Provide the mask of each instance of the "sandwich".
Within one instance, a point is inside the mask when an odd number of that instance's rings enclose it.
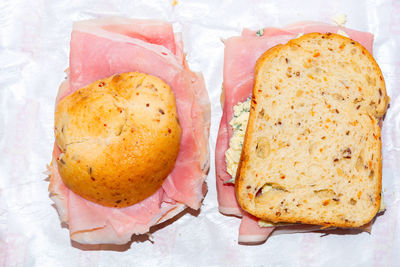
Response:
[[[268,28],[258,32],[244,31],[242,37],[234,37],[226,41],[224,79],[224,89],[226,97],[217,145],[216,154],[217,183],[220,213],[243,217],[239,232],[239,243],[256,243],[265,241],[273,231],[293,225],[296,231],[311,231],[336,228],[367,228],[382,207],[381,193],[382,166],[380,124],[386,111],[389,99],[386,93],[383,74],[370,53],[373,39],[371,35],[335,26],[313,23],[302,23],[279,30]],[[245,44],[250,47],[245,53],[232,56],[232,52]],[[246,57],[248,65],[233,66],[234,62],[243,62]],[[233,71],[242,74],[230,78]]]
[[[83,244],[125,244],[131,240],[132,235],[148,233],[151,227],[171,219],[186,208],[199,209],[206,191],[205,180],[209,168],[208,155],[208,139],[210,119],[209,100],[201,74],[192,72],[186,63],[180,34],[174,33],[169,23],[149,20],[138,20],[118,18],[109,18],[76,22],[73,27],[70,49],[70,63],[65,81],[61,84],[56,101],[55,118],[55,140],[49,189],[51,198],[55,203],[62,223],[68,225],[71,240]]]

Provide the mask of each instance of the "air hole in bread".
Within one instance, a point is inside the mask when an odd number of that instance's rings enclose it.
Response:
[[[259,137],[257,140],[256,146],[255,151],[256,149],[256,155],[260,158],[265,158],[269,155],[270,151],[270,145],[268,139],[269,138],[263,137]]]
[[[338,93],[335,93],[331,95],[335,98],[334,99],[342,101],[346,100],[344,99],[346,98],[342,95]]]
[[[372,179],[373,179],[375,171],[374,173],[374,170],[371,170],[369,174],[369,178]]]
[[[264,112],[265,112],[263,108],[259,113],[258,116],[259,114],[259,118],[263,118],[264,116]]]
[[[268,193],[269,192],[279,191],[280,192],[289,192],[285,187],[277,183],[265,183],[262,187],[257,190],[256,197],[261,197],[264,193],[264,195]]]
[[[331,189],[320,189],[318,190],[314,190],[314,192],[318,197],[323,198],[331,198],[336,197],[337,194]]]
[[[342,153],[343,158],[347,159],[351,159],[352,152],[350,148],[346,148]]]
[[[263,192],[263,187],[259,188],[255,195],[256,197],[256,198],[261,196]]]
[[[362,169],[363,163],[363,156],[362,158],[363,149],[357,159],[356,163],[356,167],[355,165],[357,171],[360,171]]]
[[[349,202],[351,205],[356,205],[357,204],[357,200],[356,200],[353,198],[351,198]]]

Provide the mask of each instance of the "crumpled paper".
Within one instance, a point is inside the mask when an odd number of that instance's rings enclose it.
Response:
[[[151,1],[105,0],[73,1],[37,1],[9,0],[0,3],[0,266],[130,266],[134,265],[153,266],[325,266],[398,266],[400,259],[400,186],[399,177],[400,151],[400,2],[395,0],[343,1],[257,1],[221,1],[205,0]],[[256,29],[268,26],[278,27],[304,20],[330,22],[333,16],[339,13],[348,14],[347,27],[372,32],[375,36],[374,55],[383,72],[391,102],[383,125],[383,188],[387,209],[384,215],[377,217],[371,233],[349,234],[334,234],[323,236],[319,233],[307,233],[273,236],[264,244],[257,246],[244,246],[237,243],[239,218],[223,216],[218,211],[215,184],[214,152],[220,117],[222,113],[219,100],[222,81],[224,39],[239,34],[244,27]],[[211,167],[207,181],[209,190],[200,212],[187,212],[172,223],[163,225],[151,234],[132,238],[133,242],[125,246],[83,246],[70,242],[68,230],[60,225],[57,213],[48,196],[46,166],[50,162],[53,143],[53,120],[54,104],[58,86],[64,77],[64,70],[68,65],[70,35],[73,21],[106,16],[118,16],[161,19],[173,23],[175,30],[182,32],[189,65],[193,70],[203,72],[211,101],[212,119],[210,139]]]

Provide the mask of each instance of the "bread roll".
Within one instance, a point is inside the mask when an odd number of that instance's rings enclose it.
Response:
[[[55,114],[55,129],[56,143],[62,152],[57,161],[60,174],[65,184],[75,193],[86,199],[105,206],[121,208],[135,204],[155,193],[172,170],[179,152],[181,131],[176,108],[175,97],[169,86],[159,78],[142,73],[133,72],[116,75],[94,82],[86,87],[79,90],[61,100]]]

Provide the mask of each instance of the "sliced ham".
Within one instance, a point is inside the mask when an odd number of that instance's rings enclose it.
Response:
[[[262,36],[258,36],[261,37],[266,37],[268,38],[273,36],[292,35],[293,35],[293,32],[280,28],[268,27],[270,28],[266,28],[262,29]],[[242,36],[257,36],[257,32],[259,31],[255,31],[248,29],[243,29],[242,34]]]
[[[336,33],[340,30],[344,31],[352,39],[358,42],[362,45],[372,54],[373,46],[373,34],[367,32],[363,32],[350,29],[346,28],[325,23],[321,23],[309,21],[307,22],[303,22],[290,25],[284,28],[286,30],[298,33],[310,33],[315,32],[328,33],[328,32],[332,33]]]
[[[106,18],[94,20],[86,21],[83,23],[78,23],[81,25],[88,25],[90,24],[95,26],[95,28],[101,28],[112,33],[116,33],[136,39],[144,41],[147,43],[155,44],[163,46],[175,54],[176,50],[175,36],[173,32],[172,25],[169,23],[160,21],[152,20],[147,20],[131,19],[116,17],[112,17],[110,18]]]
[[[174,169],[166,179],[162,187],[150,197],[132,206],[119,209],[102,206],[84,199],[71,191],[65,186],[58,172],[55,160],[60,153],[56,145],[54,151],[49,190],[57,207],[61,220],[69,225],[71,239],[84,244],[123,244],[130,241],[132,234],[142,234],[148,232],[150,227],[173,217],[187,207],[199,210],[204,194],[204,184],[209,165],[208,154],[208,138],[210,122],[210,104],[202,75],[191,72],[184,59],[182,37],[178,34],[174,34],[172,26],[168,23],[151,20],[139,20],[112,18],[75,22],[71,36],[69,77],[61,84],[57,98],[57,103],[64,97],[96,80],[118,73],[138,71],[159,77],[170,85],[175,95],[178,114],[182,131],[180,150]]]
[[[310,22],[302,22],[287,26],[281,29],[277,28],[263,28],[263,36],[257,36],[257,31],[244,29],[241,36],[229,38],[225,41],[224,70],[223,88],[225,97],[222,116],[218,133],[215,157],[219,211],[224,214],[229,215],[241,216],[242,219],[239,231],[239,242],[248,243],[257,243],[265,241],[273,232],[279,234],[279,227],[275,232],[273,227],[267,228],[260,228],[258,225],[258,219],[241,210],[237,203],[233,185],[224,183],[232,178],[226,171],[225,152],[229,147],[229,141],[233,133],[229,123],[233,116],[233,106],[251,96],[253,85],[254,69],[257,59],[266,51],[270,48],[279,44],[285,44],[291,39],[295,38],[301,33],[321,32],[324,33],[329,32],[336,33],[340,30],[344,31],[354,40],[365,46],[372,54],[373,35],[369,33],[357,31],[324,23]],[[308,227],[305,231],[311,231],[317,229],[314,227]],[[296,228],[297,232],[301,230]]]
[[[225,152],[229,145],[228,126],[226,118],[226,114],[225,110],[224,111],[221,120],[215,151],[216,178],[216,182],[218,195],[219,211],[224,214],[228,215],[241,216],[241,211],[237,202],[235,195],[234,188],[232,185],[225,184],[223,183],[231,178],[227,171],[226,171]],[[224,105],[224,110],[226,107],[228,105]]]
[[[259,227],[257,218],[247,213],[243,212],[243,216],[241,220],[240,228],[239,229],[239,237],[238,239],[239,243],[252,244],[264,242],[272,233],[275,229],[274,227]]]

